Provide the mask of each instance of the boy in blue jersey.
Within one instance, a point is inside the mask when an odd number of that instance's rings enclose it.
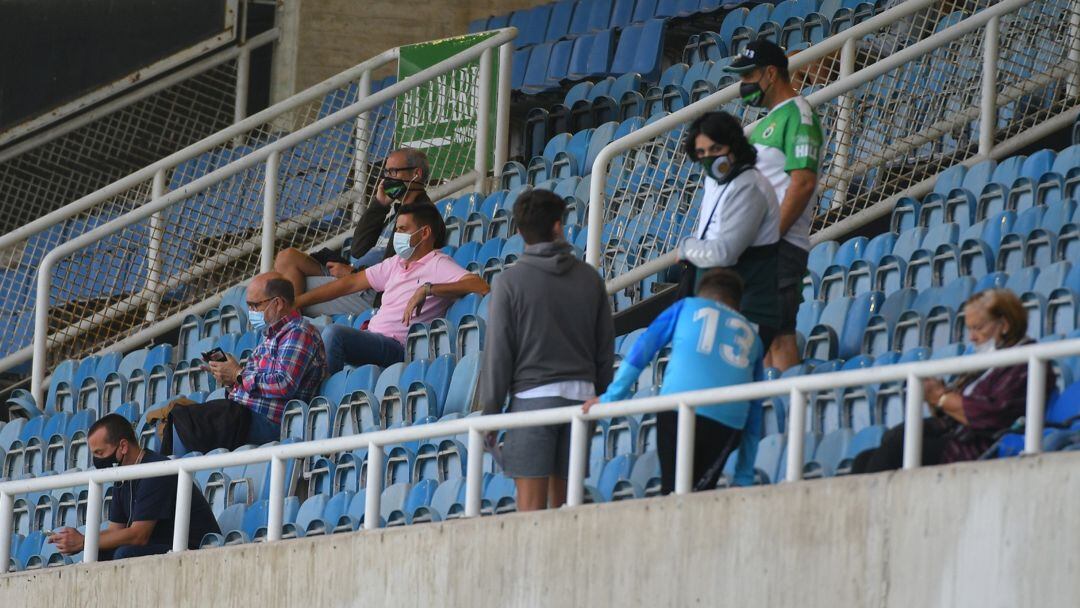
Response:
[[[672,344],[671,356],[664,374],[661,395],[748,383],[762,379],[764,349],[753,325],[737,311],[742,297],[742,281],[735,272],[725,269],[715,269],[705,274],[700,283],[697,296],[680,300],[661,314],[637,341],[619,367],[614,380],[603,395],[586,403],[583,408],[586,413],[593,404],[627,399],[641,372],[664,346]],[[728,457],[735,449],[739,450],[734,483],[741,486],[752,485],[754,476],[753,466],[761,433],[761,403],[744,401],[697,407],[693,477],[696,488],[712,488]],[[662,493],[667,494],[674,490],[677,419],[675,410],[657,414],[657,440],[661,471]]]

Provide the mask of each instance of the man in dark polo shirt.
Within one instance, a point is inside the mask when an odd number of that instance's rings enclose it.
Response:
[[[111,504],[108,529],[101,532],[99,538],[99,561],[168,553],[172,548],[176,502],[177,477],[172,475],[115,483]],[[140,449],[133,429],[126,419],[116,414],[108,414],[90,427],[87,439],[96,469],[168,460],[153,451]],[[197,549],[204,534],[221,532],[208,503],[198,488],[193,486],[192,492],[188,539],[188,549]],[[49,536],[48,542],[55,544],[62,554],[69,555],[83,551],[84,535],[73,528],[64,528]]]
[[[344,260],[320,260],[295,248],[289,248],[277,253],[273,270],[280,273],[293,284],[295,297],[380,262],[394,255],[393,243],[389,241],[383,251],[377,251],[375,247],[386,226],[396,223],[396,211],[403,205],[432,202],[425,189],[430,173],[429,163],[423,151],[410,148],[401,148],[390,153],[386,159],[376,193],[355,227],[350,249],[350,257],[360,260],[357,269]],[[358,292],[329,301],[305,307],[302,312],[307,316],[346,314],[356,314],[372,307],[374,294],[370,292]],[[445,243],[436,245],[441,248]]]

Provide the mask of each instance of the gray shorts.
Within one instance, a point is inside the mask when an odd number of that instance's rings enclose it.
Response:
[[[350,314],[354,315],[371,309],[375,296],[375,292],[371,290],[367,290],[360,292],[354,293],[319,304],[305,307],[302,312],[305,316],[314,317],[325,315]],[[328,276],[321,277],[306,277],[305,291],[309,291],[336,280],[335,278]]]
[[[564,479],[568,478],[570,443],[570,424],[506,430],[502,452],[504,474],[511,478],[540,478],[552,476]],[[522,412],[581,404],[581,402],[568,400],[560,397],[549,397],[526,399],[513,397],[508,412]]]

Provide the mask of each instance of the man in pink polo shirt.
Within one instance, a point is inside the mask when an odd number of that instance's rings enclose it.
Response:
[[[374,364],[385,367],[404,360],[404,346],[409,326],[415,322],[428,322],[444,315],[455,299],[472,293],[487,294],[490,288],[482,278],[463,269],[449,256],[435,249],[435,242],[445,242],[445,223],[437,208],[432,203],[415,203],[402,206],[398,213],[393,240],[396,255],[363,271],[345,276],[303,294],[297,298],[296,305],[300,308],[320,303],[371,288],[382,293],[382,304],[364,331],[336,324],[327,326],[321,333],[326,349],[328,371],[332,373],[341,369],[347,364],[355,366]]]

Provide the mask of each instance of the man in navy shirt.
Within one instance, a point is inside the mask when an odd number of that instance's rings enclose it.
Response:
[[[177,476],[167,476],[115,483],[109,514],[109,527],[99,535],[99,561],[167,553],[172,547],[177,481]],[[90,427],[87,439],[93,458],[95,469],[168,460],[164,456],[140,448],[130,423],[124,417],[110,413]],[[221,532],[209,505],[197,487],[193,487],[189,525],[188,549],[197,549],[204,534]],[[83,551],[84,536],[74,528],[63,528],[48,538],[65,556]]]

